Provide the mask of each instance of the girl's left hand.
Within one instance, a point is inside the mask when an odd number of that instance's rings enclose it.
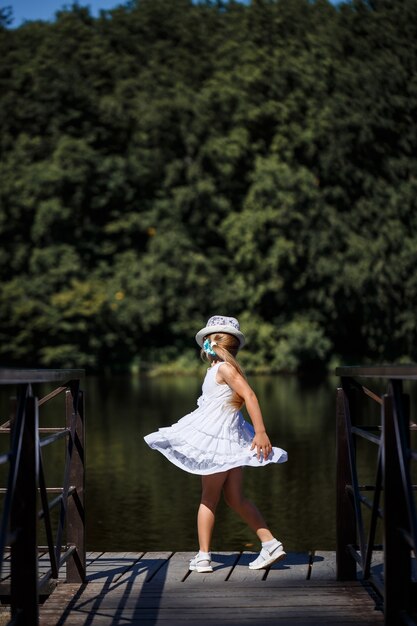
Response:
[[[268,436],[265,431],[260,433],[256,433],[252,441],[251,450],[256,449],[258,461],[263,456],[265,460],[267,459],[270,454],[272,450],[272,446]]]

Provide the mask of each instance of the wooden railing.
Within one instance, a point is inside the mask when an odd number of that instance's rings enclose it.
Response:
[[[403,381],[417,381],[417,366],[382,366],[378,367],[338,367],[335,373],[341,377],[342,386],[337,391],[337,576],[339,580],[351,580],[356,578],[358,564],[361,569],[363,579],[372,583],[380,595],[383,606],[385,625],[417,624],[417,584],[416,579],[417,521],[415,496],[416,488],[412,480],[413,462],[417,461],[416,440],[416,427],[410,415],[410,397],[403,392]],[[372,484],[361,484],[358,469],[361,455],[368,444],[375,447],[375,479]],[[368,410],[365,415],[363,402],[365,398],[377,405],[378,411]],[[371,384],[384,387],[378,393],[363,385],[365,379],[374,379]],[[375,573],[374,560],[377,554],[382,555],[380,566],[383,571]],[[382,538],[382,546],[375,543],[378,532]],[[370,509],[365,519],[365,509]]]
[[[80,380],[84,375],[83,370],[18,370],[0,369],[0,384],[8,386],[17,393],[11,401],[10,419],[0,426],[0,433],[10,435],[10,450],[0,456],[0,464],[9,464],[7,487],[2,489],[3,507],[0,530],[0,577],[10,567],[10,599],[12,619],[11,623],[21,626],[38,625],[39,597],[51,591],[58,579],[61,566],[66,563],[66,581],[71,582],[84,582],[86,570],[84,493],[85,473],[84,397],[80,387]],[[63,477],[61,487],[47,488],[42,452],[44,448],[63,438],[66,442]],[[65,394],[65,422],[55,428],[44,428],[39,426],[39,408],[60,394]],[[47,545],[44,549],[49,555],[49,570],[40,577],[38,558],[39,553],[38,534],[40,524],[43,524]],[[41,399],[34,396],[33,386],[38,383],[59,383],[58,387]],[[51,510],[59,507],[58,522],[52,523]]]

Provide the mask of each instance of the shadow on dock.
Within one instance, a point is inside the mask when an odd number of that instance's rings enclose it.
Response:
[[[78,586],[67,583],[61,583],[40,610],[40,626],[119,626],[126,624],[152,626],[186,626],[197,620],[200,626],[234,626],[251,623],[262,615],[262,619],[285,626],[291,624],[307,624],[311,626],[330,624],[383,624],[383,616],[365,586],[358,582],[338,583],[335,577],[335,553],[289,553],[286,559],[277,563],[268,570],[249,570],[248,564],[255,554],[230,552],[213,553],[214,572],[207,574],[189,572],[189,560],[194,553],[183,552],[167,553],[95,553],[87,556],[88,583]]]

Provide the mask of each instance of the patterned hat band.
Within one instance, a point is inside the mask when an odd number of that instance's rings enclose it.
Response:
[[[217,315],[211,317],[208,321],[206,326],[197,333],[195,337],[196,341],[200,347],[203,347],[204,338],[208,335],[215,333],[225,333],[233,335],[238,339],[240,348],[242,348],[245,343],[245,339],[244,335],[240,330],[239,322],[236,318]]]

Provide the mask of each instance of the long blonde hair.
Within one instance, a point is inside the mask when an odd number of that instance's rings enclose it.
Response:
[[[206,336],[210,341],[212,350],[215,352],[216,356],[208,355],[202,348],[201,353],[202,360],[207,360],[211,363],[217,360],[228,363],[236,369],[238,373],[245,377],[245,375],[241,367],[236,358],[240,345],[239,340],[233,335],[226,333],[213,333]],[[234,391],[231,400],[231,405],[237,410],[241,409],[244,403],[242,398]]]

